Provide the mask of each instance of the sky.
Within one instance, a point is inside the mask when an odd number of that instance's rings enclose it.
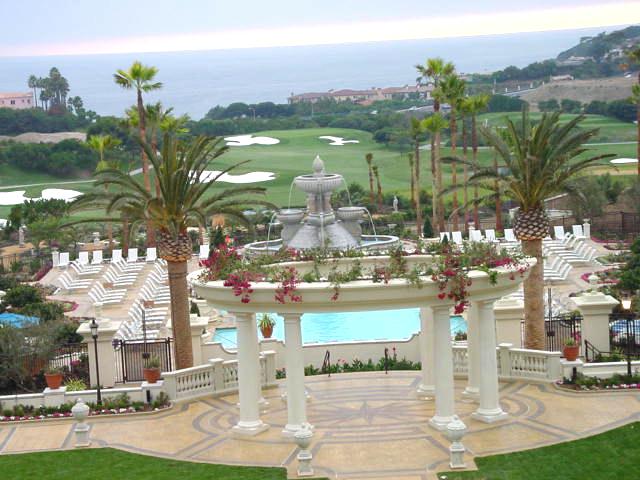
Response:
[[[50,0],[2,0],[3,21],[0,30],[0,56],[30,56],[179,51],[329,44],[469,36],[574,29],[640,23],[640,0],[538,0],[531,2],[496,0],[450,0],[443,2],[428,0],[270,0],[223,0],[57,0],[54,7]]]

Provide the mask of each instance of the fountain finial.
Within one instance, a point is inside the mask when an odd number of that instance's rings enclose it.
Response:
[[[325,167],[323,161],[318,154],[316,156],[313,162],[312,167],[315,175],[318,176],[324,175],[325,171]]]

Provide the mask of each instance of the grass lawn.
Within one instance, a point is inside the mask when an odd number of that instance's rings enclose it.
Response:
[[[160,480],[173,480],[177,479],[202,480],[286,480],[287,476],[285,468],[243,467],[186,462],[130,453],[110,448],[30,453],[0,456],[0,469],[6,473],[7,477],[16,480],[38,479],[43,480],[145,480],[149,479]]]
[[[479,470],[475,472],[450,472],[439,474],[439,479],[456,480],[544,480],[552,479],[575,480],[597,479],[602,480],[619,480],[640,478],[638,470],[638,459],[640,459],[640,423],[636,422],[595,436],[579,440],[521,452],[475,458]]]
[[[364,154],[371,152],[374,157],[374,162],[379,168],[383,191],[408,195],[410,187],[409,164],[407,154],[394,151],[373,141],[370,133],[358,130],[324,128],[259,132],[255,134],[278,138],[281,143],[274,145],[256,145],[244,147],[230,147],[229,152],[210,165],[210,169],[219,170],[231,164],[246,160],[251,161],[232,173],[239,174],[254,171],[275,172],[275,180],[250,185],[259,185],[267,188],[267,199],[279,206],[287,206],[291,182],[296,175],[310,173],[312,161],[319,154],[325,162],[327,171],[339,173],[344,176],[346,183],[356,182],[368,189],[368,172]],[[44,188],[64,188],[85,192],[92,189],[92,183],[63,184],[62,182],[83,179],[71,178],[58,178],[36,172],[25,172],[5,165],[0,167],[0,192],[3,186],[37,183],[47,183],[47,185],[24,188],[28,197],[38,197]],[[635,157],[635,144],[622,145],[599,145],[591,147],[598,153],[614,153],[621,157]],[[430,189],[431,179],[428,150],[422,150],[422,172],[421,181],[423,188]],[[323,135],[339,136],[361,142],[342,146],[331,146],[328,141],[319,139]],[[591,116],[589,121],[614,124],[616,130],[635,126],[598,116]],[[489,149],[479,149],[479,161],[481,165],[490,165],[493,155]],[[302,206],[306,203],[303,193],[293,189],[291,200],[292,205]],[[443,166],[444,185],[451,182],[451,166]],[[0,218],[6,218],[11,207],[0,205]],[[492,121],[497,121],[506,114],[485,114]],[[458,166],[458,181],[462,184],[462,168]],[[229,184],[222,183],[213,189],[228,188]],[[442,148],[443,155],[449,155],[449,148]],[[620,170],[635,170],[635,164]],[[460,146],[457,154],[463,155]],[[617,173],[612,166],[611,173]]]

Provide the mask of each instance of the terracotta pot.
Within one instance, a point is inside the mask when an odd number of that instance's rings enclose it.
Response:
[[[61,386],[63,380],[63,376],[62,373],[45,373],[45,377],[48,388],[53,389],[59,389]]]
[[[577,358],[579,354],[580,347],[579,345],[576,345],[572,346],[564,346],[563,351],[563,355],[567,361],[575,361]]]
[[[273,326],[268,326],[270,327],[260,327],[260,328],[263,338],[267,339],[272,337],[273,331]]]
[[[153,384],[157,382],[160,378],[161,374],[161,372],[159,368],[144,368],[143,370],[143,374],[145,381],[151,384]]]

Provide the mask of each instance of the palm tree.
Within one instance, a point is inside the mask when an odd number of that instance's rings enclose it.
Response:
[[[632,93],[631,102],[636,105],[636,109],[637,121],[636,119],[637,127],[637,157],[638,161],[637,172],[640,177],[640,83],[632,86]]]
[[[99,157],[99,161],[95,168],[96,173],[102,171],[117,168],[117,163],[109,162],[105,159],[105,152],[113,149],[120,145],[121,141],[118,139],[109,135],[93,135],[86,140],[87,145],[98,153]],[[110,249],[113,244],[113,233],[112,222],[108,221],[107,224],[107,233],[109,245]],[[105,192],[108,192],[109,184],[104,184]],[[126,230],[126,225],[122,230]]]
[[[136,89],[137,103],[139,136],[142,140],[143,147],[141,152],[142,162],[142,169],[145,189],[150,192],[151,188],[149,172],[149,164],[145,152],[146,135],[145,112],[142,93],[147,93],[162,88],[162,82],[153,82],[158,70],[156,67],[143,65],[140,61],[135,61],[128,70],[117,70],[114,76],[115,83],[125,89]],[[151,227],[151,221],[147,222],[147,242],[148,246],[155,246],[155,233]]]
[[[415,193],[416,189],[415,180],[415,174],[414,161],[413,154],[409,152],[408,157],[410,172],[410,188],[411,204],[414,209],[415,207]]]
[[[420,180],[420,171],[421,167],[420,160],[420,143],[425,132],[423,122],[414,117],[410,118],[410,128],[409,133],[414,145],[414,152],[413,156],[414,164],[414,170],[413,177],[415,182],[414,197],[416,213],[416,231],[419,239],[422,235],[422,208],[420,202],[421,185]]]
[[[38,100],[37,95],[38,78],[34,75],[30,75],[28,79],[28,87],[32,89],[33,89],[34,95],[34,99],[35,105],[36,109],[38,105],[37,100]]]
[[[364,156],[368,167],[369,183],[370,195],[369,193],[370,201],[370,205],[374,205],[375,201],[374,196],[374,178],[372,165],[373,155],[372,153],[368,153]]]
[[[415,67],[420,75],[416,80],[416,83],[425,85],[432,84],[434,88],[434,101],[433,105],[435,114],[440,113],[441,96],[439,93],[439,86],[442,78],[455,72],[455,68],[454,64],[450,62],[446,62],[441,58],[428,58],[424,65],[416,65]],[[439,204],[437,208],[438,212],[438,229],[440,232],[444,231],[444,202],[439,196]],[[433,159],[433,152],[440,149],[441,129],[437,128],[431,138],[431,150]],[[435,171],[439,177],[436,182],[442,185],[442,170],[440,165],[436,166],[432,165],[432,171]],[[436,207],[434,201],[434,209]],[[436,224],[434,223],[434,229]]]
[[[466,162],[468,160],[468,123],[470,112],[470,97],[466,97],[459,103],[459,109],[462,125],[462,136],[463,158]],[[469,214],[468,206],[469,202],[467,184],[468,178],[468,168],[466,163],[463,166],[463,196],[464,218],[464,223],[463,228],[468,234]]]
[[[447,127],[448,123],[440,113],[437,113],[424,119],[423,123],[425,130],[431,134],[432,143],[431,154],[432,192],[432,227],[439,232],[445,232],[444,219],[444,210],[443,197],[439,194],[442,190],[442,177],[440,159],[440,142],[434,142],[433,138],[439,138],[441,131]]]
[[[478,162],[477,158],[478,150],[478,137],[477,118],[478,114],[487,108],[490,98],[488,94],[480,94],[469,97],[467,100],[466,105],[467,111],[471,118],[471,131],[472,153],[472,170],[475,175],[478,170]],[[478,199],[479,193],[477,184],[475,185],[473,195],[473,213],[474,225],[476,229],[480,229],[478,206]],[[465,176],[465,178],[465,188],[467,181]]]
[[[382,189],[380,179],[378,166],[374,165],[372,168],[373,173],[375,177],[377,186],[377,207],[379,213],[380,211],[381,213],[383,204],[382,197],[383,199],[382,193]]]
[[[441,98],[450,105],[450,115],[451,155],[455,159],[457,144],[457,116],[460,103],[464,97],[466,86],[466,82],[453,73],[446,76],[442,79],[438,88],[441,93]],[[459,230],[458,199],[457,190],[453,190],[453,230]],[[452,174],[452,183],[454,187],[457,185],[457,166],[455,161],[451,162]]]
[[[499,190],[519,204],[519,210],[514,227],[517,238],[522,241],[523,251],[527,256],[536,258],[537,262],[524,283],[525,307],[525,348],[542,350],[545,346],[544,311],[544,289],[542,241],[549,233],[549,221],[544,208],[544,199],[562,192],[576,192],[571,182],[576,175],[603,159],[610,158],[614,155],[584,156],[589,150],[583,146],[598,133],[598,129],[586,129],[581,124],[586,117],[580,115],[561,125],[559,112],[545,113],[538,124],[531,123],[527,107],[522,112],[522,120],[518,124],[508,119],[504,136],[484,126],[481,131],[489,145],[495,149],[507,168],[501,171],[490,168],[481,169],[469,179],[469,184],[478,185],[490,192],[485,198],[492,198]]]
[[[192,258],[192,244],[186,228],[191,225],[206,225],[207,219],[213,215],[225,215],[247,223],[243,211],[249,202],[273,207],[270,203],[250,199],[245,195],[264,194],[265,188],[243,186],[211,192],[211,188],[222,175],[245,163],[236,164],[226,168],[209,182],[202,182],[200,177],[211,161],[225,153],[227,149],[221,138],[201,136],[187,142],[176,139],[165,133],[161,152],[153,152],[147,143],[141,142],[159,180],[160,186],[160,195],[156,196],[150,192],[134,177],[118,169],[102,170],[96,174],[96,186],[111,185],[117,188],[112,191],[86,194],[74,203],[74,208],[95,208],[96,202],[105,206],[108,215],[117,212],[129,218],[133,230],[141,224],[150,222],[152,227],[158,230],[158,255],[167,261],[171,303],[171,319],[176,351],[176,369],[192,367],[193,361],[189,317],[189,298],[187,280],[187,262]]]

